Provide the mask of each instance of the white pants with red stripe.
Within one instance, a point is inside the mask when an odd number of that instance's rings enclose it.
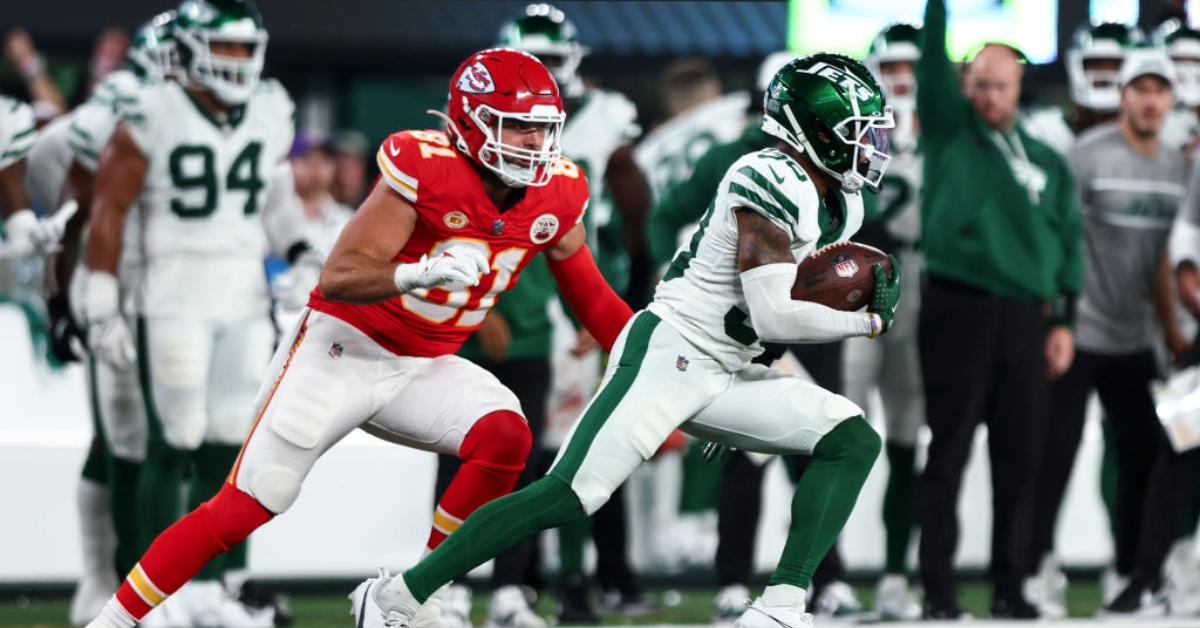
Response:
[[[259,416],[230,477],[238,487],[276,514],[288,509],[298,495],[302,481],[318,458],[351,431],[359,427],[382,439],[424,450],[455,455],[474,423],[489,413],[507,409],[523,416],[518,399],[490,373],[467,360],[451,355],[429,358],[398,356],[384,349],[353,326],[321,312],[307,311],[276,353],[258,399]]]

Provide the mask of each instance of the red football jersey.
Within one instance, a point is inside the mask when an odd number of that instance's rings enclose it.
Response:
[[[588,185],[579,167],[565,158],[557,163],[549,185],[527,188],[523,200],[501,213],[484,191],[482,181],[471,160],[454,149],[444,132],[430,130],[397,132],[384,141],[376,156],[382,180],[415,207],[418,217],[412,236],[392,261],[403,263],[417,262],[422,255],[436,256],[452,245],[474,246],[485,253],[491,262],[491,273],[482,277],[479,285],[452,291],[441,289],[418,289],[387,301],[364,306],[326,301],[315,288],[309,302],[311,308],[336,317],[356,327],[386,349],[398,355],[428,357],[453,354],[479,326],[501,293],[514,286],[520,273],[536,254],[553,246],[582,220],[588,201]]]

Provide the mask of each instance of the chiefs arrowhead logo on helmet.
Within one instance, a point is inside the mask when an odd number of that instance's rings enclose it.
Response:
[[[485,94],[495,92],[495,85],[491,75],[486,66],[480,61],[476,61],[475,63],[464,70],[461,75],[457,85],[460,90],[467,93],[476,94]]]

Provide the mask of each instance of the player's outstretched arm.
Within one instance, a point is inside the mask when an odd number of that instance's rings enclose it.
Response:
[[[563,299],[576,317],[606,352],[610,351],[621,331],[633,314],[632,310],[613,290],[601,274],[586,244],[586,235],[582,225],[577,225],[546,252],[549,269],[556,281]]]
[[[830,342],[857,336],[875,337],[884,331],[883,321],[875,314],[839,311],[817,303],[793,300],[790,292],[796,278],[797,265],[790,249],[788,235],[764,216],[752,211],[735,210],[738,230],[738,267],[751,323],[761,341],[787,344]]]

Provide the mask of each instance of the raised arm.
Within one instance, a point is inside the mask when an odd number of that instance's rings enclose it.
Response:
[[[621,331],[633,314],[632,310],[615,292],[602,276],[586,244],[586,235],[582,224],[576,226],[545,253],[550,271],[556,282],[563,300],[574,315],[606,352],[610,352]]]
[[[787,233],[761,214],[748,210],[735,210],[738,232],[738,267],[752,327],[761,341],[786,344],[830,342],[857,336],[875,337],[885,331],[884,322],[877,313],[842,312],[817,303],[793,300],[790,292],[796,277],[797,265],[791,252]]]
[[[947,18],[945,0],[927,0],[922,32],[922,53],[917,63],[917,109],[923,136],[933,139],[954,134],[966,114],[965,99],[957,71],[946,52],[946,35]]]

